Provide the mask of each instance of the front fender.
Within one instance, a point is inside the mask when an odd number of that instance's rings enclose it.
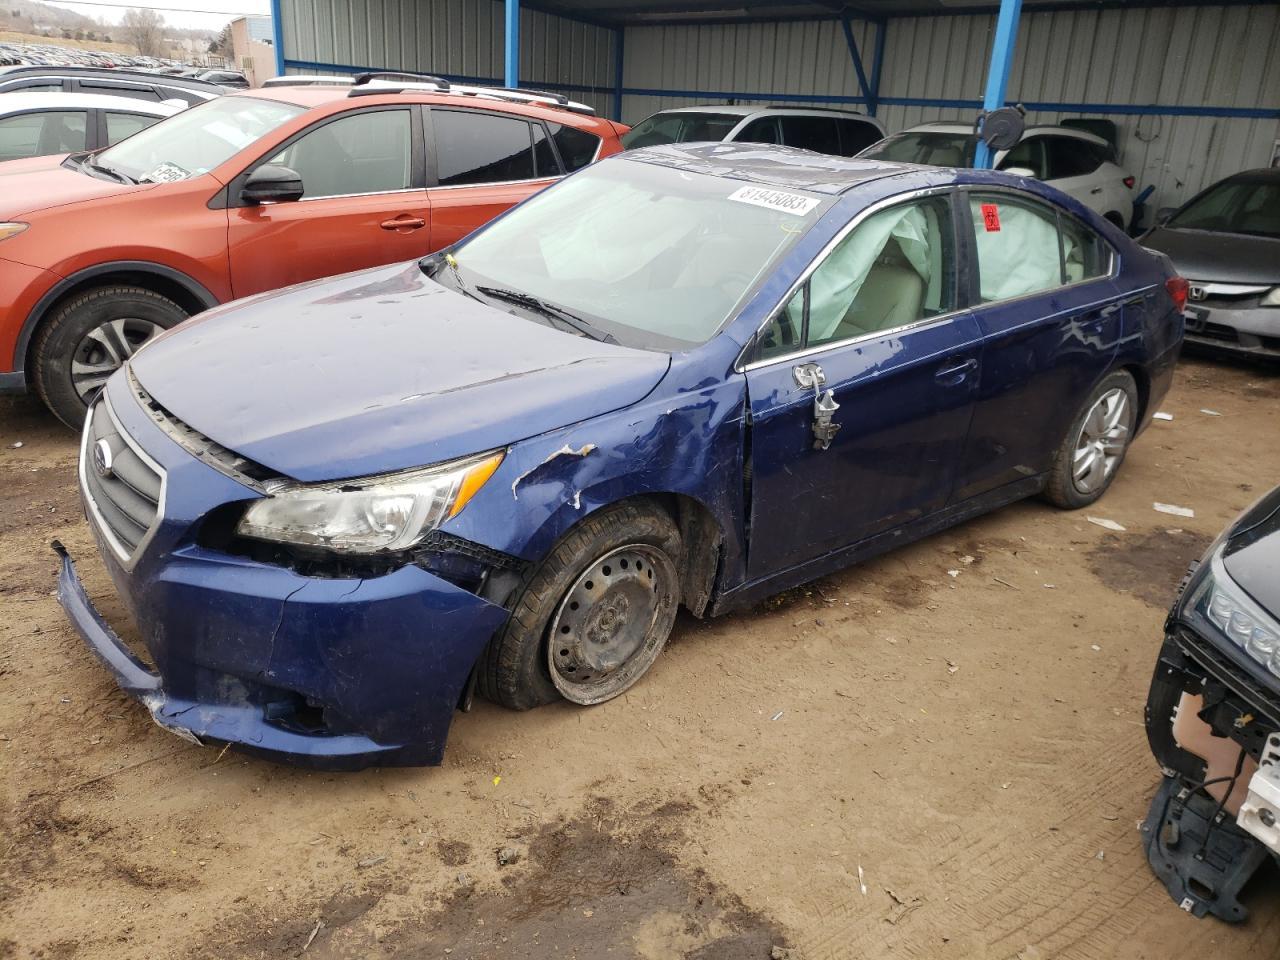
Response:
[[[514,444],[497,472],[457,517],[445,524],[445,531],[532,562],[539,562],[568,530],[592,512],[633,496],[676,494],[691,498],[706,508],[719,526],[724,546],[722,588],[742,581],[745,558],[743,537],[745,397],[745,379],[738,374],[708,387],[674,395],[662,392],[628,408]]]

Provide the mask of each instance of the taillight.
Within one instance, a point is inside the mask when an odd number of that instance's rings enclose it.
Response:
[[[1131,176],[1127,176],[1123,178],[1123,182],[1126,188],[1132,189],[1135,185],[1136,181],[1135,177]]]
[[[1180,312],[1185,308],[1188,299],[1189,283],[1187,279],[1179,276],[1175,276],[1166,279],[1166,288],[1173,302],[1175,309]]]

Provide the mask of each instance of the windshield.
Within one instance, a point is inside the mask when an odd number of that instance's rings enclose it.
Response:
[[[1222,182],[1191,201],[1171,218],[1168,224],[1170,227],[1252,235],[1280,239],[1280,182],[1264,182],[1244,180]]]
[[[707,341],[790,246],[822,215],[830,200],[791,189],[776,189],[644,162],[616,158],[589,168],[540,193],[456,248],[453,286],[460,280],[467,291],[508,290],[537,298],[584,319],[591,327],[627,345],[673,349]],[[450,283],[450,271],[437,271],[435,279]]]
[[[140,182],[172,182],[202,175],[305,110],[297,105],[248,97],[232,96],[218,98],[196,106],[143,130],[97,155],[94,162]]]
[[[695,112],[667,112],[655,114],[643,120],[622,136],[621,141],[625,149],[673,143],[696,142],[721,142],[742,119],[739,115]]]
[[[862,152],[859,158],[904,163],[912,163],[936,166],[972,167],[978,137],[971,134],[959,132],[927,131],[909,131],[894,135],[880,141]]]

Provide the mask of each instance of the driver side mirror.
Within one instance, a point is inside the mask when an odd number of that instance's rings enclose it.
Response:
[[[1030,168],[1021,166],[1011,166],[1002,168],[1002,172],[1017,176],[1033,179],[1037,179],[1035,171]]]
[[[268,163],[260,166],[249,176],[240,192],[240,199],[251,204],[288,202],[300,199],[303,195],[304,189],[301,177],[295,170],[282,165]]]

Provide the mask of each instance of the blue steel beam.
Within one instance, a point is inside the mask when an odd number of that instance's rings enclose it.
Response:
[[[519,84],[519,49],[520,5],[519,0],[505,0],[505,73],[504,85],[509,88],[517,88]]]
[[[853,33],[851,20],[849,15],[846,11],[841,17],[842,27],[862,96],[870,108],[872,103],[870,89],[855,38]]]
[[[994,38],[983,106],[984,111],[990,112],[1004,106],[1013,58],[1021,8],[1021,0],[1001,0]],[[993,157],[991,150],[985,142],[979,141],[975,155],[974,167],[980,169],[991,169]]]
[[[621,123],[622,117],[624,89],[625,28],[619,27],[614,29],[614,44],[615,78],[613,97],[613,118]]]
[[[887,22],[882,19],[876,22],[876,27],[870,91],[868,98],[868,115],[875,117],[880,101],[879,95],[887,28]]]
[[[285,75],[285,57],[282,16],[282,0],[271,0],[270,10],[271,12],[273,39],[273,49],[277,75]]]

